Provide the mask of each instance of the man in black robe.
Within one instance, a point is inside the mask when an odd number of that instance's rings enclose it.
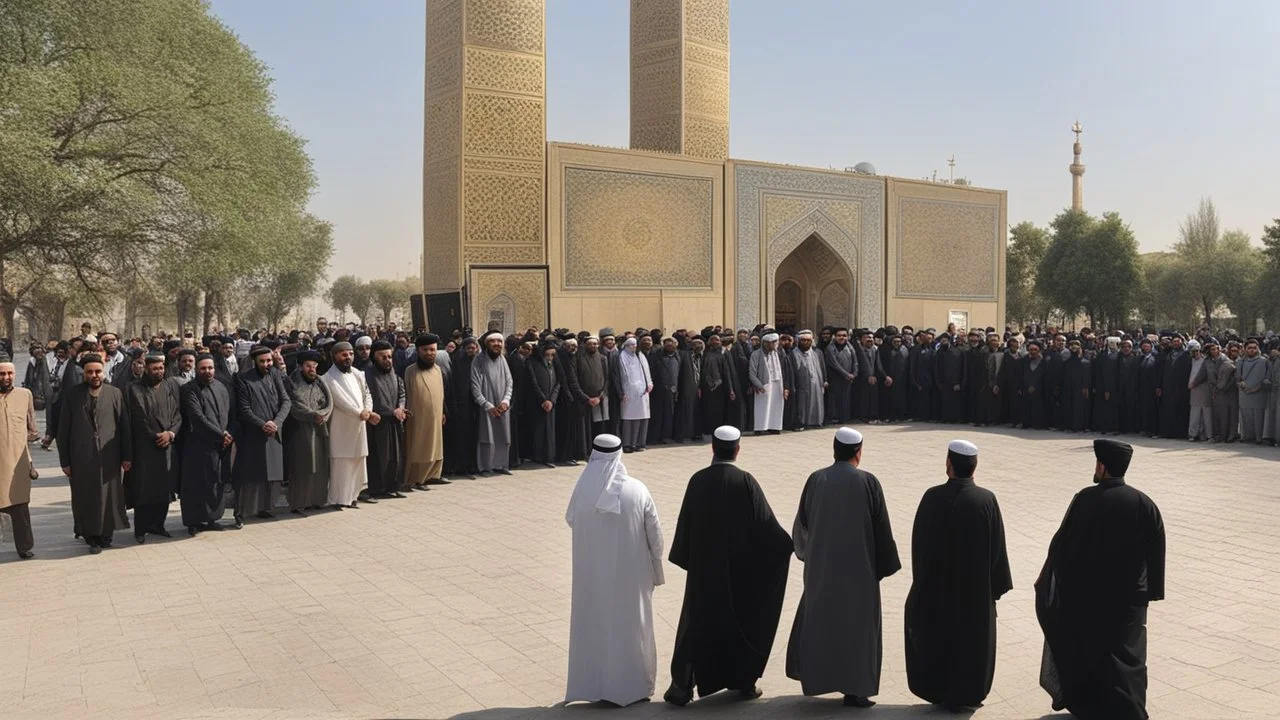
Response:
[[[966,356],[962,350],[952,345],[950,334],[942,333],[938,339],[938,345],[934,354],[934,384],[937,395],[937,421],[944,423],[958,423],[963,421],[965,415],[964,400],[964,389],[966,385]]]
[[[653,390],[650,394],[650,420],[648,430],[648,443],[653,444],[665,444],[674,438],[675,411],[679,392],[680,358],[676,349],[676,339],[672,337],[665,337],[660,348],[656,348],[648,354],[653,382]]]
[[[691,701],[695,687],[700,697],[726,689],[736,690],[743,699],[754,699],[761,694],[755,683],[762,676],[770,654],[782,606],[792,547],[791,538],[777,521],[756,479],[734,465],[739,449],[740,431],[730,426],[722,426],[713,433],[713,463],[693,475],[687,487],[677,523],[669,560],[687,571],[684,599],[671,664],[672,682],[663,699],[679,707]]]
[[[328,421],[333,411],[333,400],[327,385],[321,382],[317,371],[321,356],[317,351],[303,350],[297,354],[297,367],[290,377],[289,387],[291,404],[290,415],[283,428],[282,440],[285,454],[285,472],[289,484],[287,493],[292,514],[306,516],[306,510],[321,509],[327,502],[330,467]]]
[[[723,348],[720,336],[712,334],[708,340],[709,346],[703,358],[699,388],[702,433],[709,434],[722,425],[730,424],[732,420],[732,407],[737,399],[737,380],[736,371],[729,355]]]
[[[527,361],[529,407],[526,421],[530,428],[531,445],[528,454],[530,459],[549,467],[554,467],[557,440],[556,431],[556,402],[560,395],[562,380],[556,360],[557,350],[552,342],[544,342],[536,357]]]
[[[506,360],[512,378],[513,388],[508,412],[511,416],[509,467],[518,467],[523,460],[531,459],[536,452],[533,436],[534,423],[540,419],[542,412],[534,398],[530,386],[528,365],[531,361],[533,346],[532,341],[519,341],[516,347],[507,354]],[[472,452],[474,455],[476,445],[472,444]]]
[[[1099,351],[1092,361],[1093,384],[1091,392],[1092,412],[1092,422],[1091,427],[1094,432],[1105,434],[1118,432],[1119,424],[1120,380],[1119,338],[1108,338],[1103,349]]]
[[[985,401],[990,391],[987,368],[988,347],[982,343],[982,335],[976,330],[971,330],[967,336],[968,344],[963,353],[964,360],[963,407],[964,421],[974,425],[985,425],[989,423],[989,404]]]
[[[906,667],[910,691],[930,703],[946,706],[954,712],[981,705],[991,690],[996,659],[996,601],[1012,587],[1002,516],[993,492],[974,484],[978,448],[970,442],[959,440],[950,442],[946,464],[947,483],[927,489],[917,510],[912,539],[912,585],[907,598],[905,612]]]
[[[1049,365],[1046,380],[1046,400],[1050,426],[1058,430],[1063,430],[1068,428],[1070,424],[1065,415],[1066,406],[1062,395],[1066,360],[1072,355],[1066,347],[1066,338],[1062,335],[1055,335],[1047,354]]]
[[[471,371],[474,360],[480,349],[476,338],[469,336],[463,339],[451,363],[452,368],[446,393],[446,416],[448,420],[445,424],[446,442],[444,475],[459,475],[473,478],[478,471],[477,463],[478,429],[478,408],[471,396]]]
[[[908,419],[924,422],[930,422],[936,419],[934,411],[936,394],[934,380],[934,358],[933,335],[927,330],[922,330],[917,333],[916,340],[908,355],[909,397]]]
[[[1144,339],[1140,344],[1141,351],[1138,362],[1137,405],[1138,420],[1136,424],[1137,432],[1150,437],[1157,437],[1159,432],[1160,412],[1160,399],[1163,377],[1163,359],[1151,339]]]
[[[1077,493],[1050,545],[1047,560],[1035,585],[1037,617],[1045,636],[1040,682],[1051,697],[1053,710],[1066,709],[1082,720],[1145,720],[1147,678],[1146,657],[1147,603],[1164,599],[1165,535],[1160,512],[1151,498],[1124,482],[1133,451],[1131,445],[1111,439],[1094,440],[1095,466],[1094,485]]]
[[[1062,413],[1062,423],[1060,429],[1072,432],[1083,432],[1089,430],[1091,390],[1093,377],[1090,360],[1084,356],[1081,341],[1072,339],[1068,347],[1070,354],[1062,367],[1062,388],[1060,398]]]
[[[272,482],[283,482],[283,448],[279,433],[290,412],[291,403],[283,374],[274,368],[272,351],[264,345],[257,345],[250,352],[252,368],[236,376],[236,413],[241,432],[237,440],[237,453],[232,474],[232,482],[236,489],[235,526],[241,528],[245,515],[254,515],[263,519],[272,517]]]
[[[114,530],[128,527],[122,473],[130,471],[132,456],[131,430],[124,396],[117,388],[105,383],[104,363],[97,354],[86,354],[79,360],[85,382],[64,388],[57,432],[57,448],[62,471],[70,480],[75,531],[89,545],[91,555],[111,546]]]
[[[207,354],[197,357],[196,380],[181,387],[180,396],[184,416],[182,441],[180,445],[180,504],[183,524],[192,536],[203,530],[222,530],[217,523],[224,513],[224,489],[230,477],[231,463],[231,448],[234,440],[232,396],[224,384],[215,379],[216,371],[213,356]]]
[[[1023,368],[1020,339],[1010,336],[1003,351],[998,373],[999,400],[1001,419],[1012,427],[1016,427],[1022,424],[1022,404],[1018,392],[1021,386],[1021,373]]]
[[[883,376],[878,350],[874,344],[874,334],[868,330],[863,330],[854,347],[857,367],[853,387],[853,411],[855,416],[864,422],[879,423],[878,401],[879,397],[879,384]]]
[[[399,491],[404,481],[404,429],[406,394],[402,376],[395,371],[392,345],[384,340],[371,343],[371,362],[365,370],[366,381],[373,403],[372,411],[381,417],[377,425],[366,423],[368,451],[366,462],[368,481],[368,496],[383,499],[407,497]]]
[[[736,395],[738,399],[733,405],[737,412],[736,421],[738,429],[746,429],[754,427],[754,390],[751,385],[749,377],[750,356],[754,350],[750,340],[750,333],[744,329],[740,329],[737,333],[737,338],[730,349],[730,355],[733,363],[736,382]]]
[[[1171,341],[1171,348],[1166,357],[1162,370],[1161,387],[1157,393],[1160,398],[1159,423],[1159,433],[1161,437],[1174,439],[1186,437],[1190,419],[1190,392],[1189,385],[1192,363],[1191,353],[1185,351],[1182,337],[1175,335]]]
[[[578,382],[578,398],[584,429],[589,437],[593,438],[607,431],[609,420],[608,388],[610,387],[608,369],[608,357],[600,350],[598,338],[588,337],[574,358],[575,372]]]
[[[1042,354],[1042,343],[1038,340],[1033,340],[1028,343],[1028,355],[1022,359],[1020,364],[1017,402],[1020,407],[1020,420],[1023,428],[1032,429],[1043,429],[1048,427],[1050,402],[1047,391],[1050,363]]]
[[[561,342],[555,358],[561,380],[560,392],[556,402],[556,462],[568,466],[576,466],[588,457],[590,442],[589,429],[584,423],[586,397],[581,388],[576,359],[581,350],[577,339],[567,333]]]
[[[144,378],[128,386],[125,393],[133,445],[133,460],[131,469],[124,477],[127,505],[134,509],[134,532],[136,543],[143,544],[149,533],[171,538],[164,526],[170,505],[179,488],[179,460],[176,441],[182,426],[180,386],[177,380],[166,376],[163,354],[147,355]]]
[[[701,440],[703,432],[699,410],[699,388],[705,344],[701,337],[694,336],[689,342],[690,350],[678,350],[680,361],[678,390],[673,434],[676,442],[682,443],[687,440]]]
[[[1116,376],[1116,432],[1122,434],[1136,432],[1140,423],[1141,397],[1139,393],[1140,369],[1140,357],[1133,352],[1133,342],[1125,338],[1121,343],[1117,359]]]
[[[834,331],[831,337],[831,341],[824,350],[829,388],[827,394],[830,401],[830,407],[824,418],[826,423],[846,423],[853,419],[855,410],[853,402],[854,385],[859,373],[857,356],[849,341],[848,329],[841,328]]]
[[[911,384],[907,375],[909,350],[902,345],[903,337],[895,332],[889,332],[879,350],[881,370],[883,374],[880,383],[879,411],[881,421],[890,423],[904,419],[907,415],[908,389]],[[891,326],[888,330],[897,330]]]

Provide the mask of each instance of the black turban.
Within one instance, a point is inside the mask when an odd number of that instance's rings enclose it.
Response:
[[[179,340],[173,339],[164,341],[163,346],[163,350],[167,353],[168,351],[172,350],[181,346],[181,341]]]
[[[439,345],[440,340],[439,336],[431,333],[425,333],[418,336],[415,341],[415,346],[420,347],[433,344]]]
[[[124,353],[133,359],[135,359],[143,354],[144,350],[139,347],[130,347],[123,350]]]
[[[1131,460],[1133,452],[1132,446],[1126,443],[1110,439],[1094,439],[1094,451],[1097,461],[1102,463],[1108,474],[1114,478],[1124,477]]]
[[[256,358],[257,357],[264,354],[269,354],[272,352],[270,348],[263,344],[259,344],[250,349],[249,353],[250,357]]]
[[[195,350],[190,348],[185,348],[180,350],[177,355],[179,358],[185,356],[194,356],[197,354]]]
[[[197,356],[196,361],[197,365],[200,361],[207,359],[214,362],[214,358],[212,354],[205,352],[207,353],[199,353]]]
[[[297,354],[296,358],[299,363],[307,361],[311,361],[319,363],[323,360],[323,356],[318,351],[310,350],[304,350]]]
[[[376,340],[371,345],[370,352],[377,352],[383,350],[388,350],[392,349],[392,345],[388,342],[384,340]]]
[[[88,353],[79,359],[79,365],[83,367],[91,363],[97,363],[102,364],[103,362],[101,355],[94,353]]]

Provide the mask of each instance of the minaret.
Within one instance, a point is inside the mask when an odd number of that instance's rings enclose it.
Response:
[[[1083,176],[1085,172],[1085,165],[1081,163],[1082,146],[1080,142],[1080,135],[1084,129],[1078,120],[1072,125],[1072,130],[1076,137],[1073,147],[1074,162],[1068,167],[1073,178],[1072,183],[1072,209],[1078,211],[1083,210]]]

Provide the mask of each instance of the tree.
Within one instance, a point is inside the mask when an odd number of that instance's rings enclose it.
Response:
[[[1136,239],[1117,213],[1105,213],[1099,221],[1083,211],[1066,210],[1052,221],[1053,236],[1037,274],[1036,287],[1053,305],[1068,315],[1084,310],[1093,326],[1102,327],[1126,321],[1135,301],[1141,276]]]
[[[405,309],[408,305],[409,295],[406,288],[406,282],[402,280],[394,280],[378,279],[369,282],[374,306],[381,311],[384,322],[389,322],[394,309]]]
[[[1275,327],[1280,324],[1280,263],[1280,218],[1276,218],[1273,225],[1264,226],[1261,239],[1263,246],[1264,269],[1257,297],[1262,313],[1266,320],[1268,327]]]
[[[280,323],[313,292],[322,276],[332,254],[332,225],[305,214],[287,236],[289,245],[268,264],[261,267],[245,284],[256,299],[251,312],[264,320],[267,327],[278,330]]]
[[[325,299],[336,310],[340,313],[344,313],[349,307],[359,323],[364,325],[365,319],[374,303],[374,296],[370,284],[362,281],[354,275],[344,275],[335,279],[325,295]]]
[[[1222,233],[1217,251],[1218,258],[1214,270],[1221,288],[1221,301],[1236,315],[1237,330],[1250,333],[1255,331],[1257,320],[1265,311],[1261,287],[1265,266],[1265,258],[1261,250],[1251,244],[1251,240],[1247,233],[1238,229]]]
[[[1024,221],[1010,229],[1010,236],[1006,253],[1006,321],[1020,323],[1033,319],[1042,321],[1048,313],[1048,305],[1036,291],[1034,285],[1037,271],[1046,253],[1050,237],[1048,231],[1029,222]]]
[[[1184,291],[1182,280],[1187,271],[1184,261],[1172,252],[1155,252],[1142,255],[1140,259],[1143,272],[1138,301],[1140,318],[1147,324],[1157,327],[1187,328],[1195,324],[1198,300]]]
[[[1179,239],[1173,248],[1186,267],[1195,271],[1187,273],[1183,280],[1183,291],[1196,298],[1203,315],[1203,322],[1212,328],[1213,310],[1224,301],[1224,279],[1230,276],[1236,261],[1223,246],[1219,217],[1211,198],[1202,198],[1197,209],[1188,215],[1179,227]]]

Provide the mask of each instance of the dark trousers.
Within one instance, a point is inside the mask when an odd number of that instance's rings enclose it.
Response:
[[[34,540],[29,509],[29,503],[21,503],[4,508],[0,508],[0,512],[9,515],[12,520],[16,550],[20,553],[30,552],[34,546]]]
[[[144,534],[163,530],[170,507],[169,503],[151,504],[134,506],[134,531],[136,537]]]

